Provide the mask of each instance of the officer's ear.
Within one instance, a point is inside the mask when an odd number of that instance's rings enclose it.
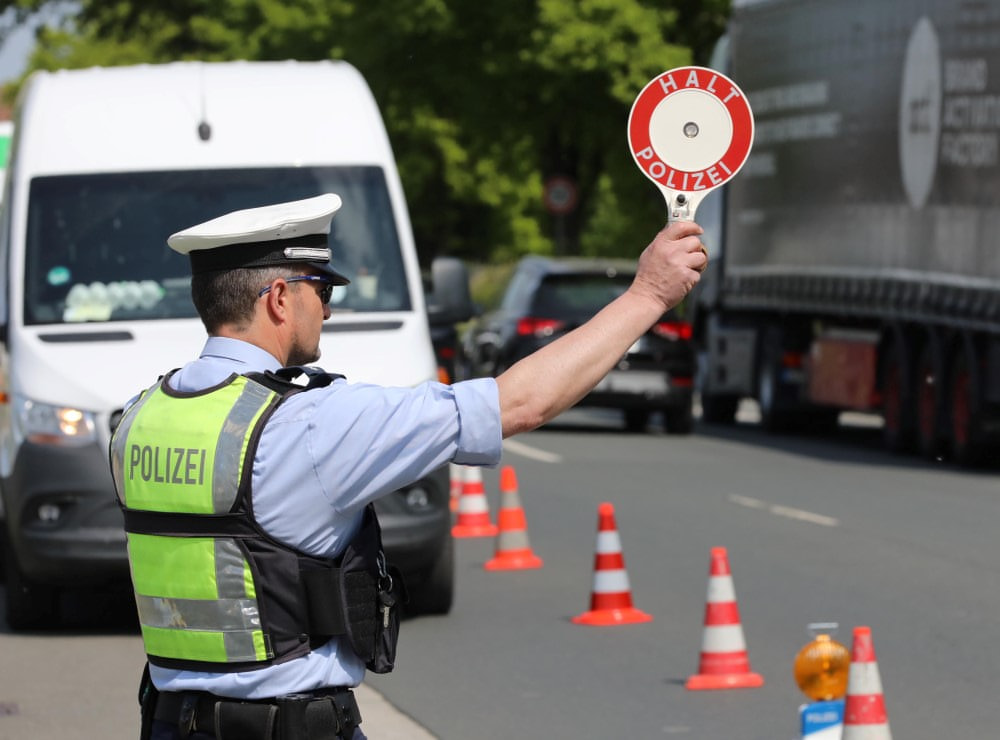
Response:
[[[269,284],[259,299],[264,301],[264,307],[271,319],[285,321],[288,317],[288,310],[292,292],[290,284],[283,278],[278,277]]]

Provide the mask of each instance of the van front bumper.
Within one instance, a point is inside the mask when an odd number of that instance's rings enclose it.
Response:
[[[0,481],[8,537],[22,573],[38,583],[49,585],[90,585],[110,583],[128,578],[126,543],[122,515],[115,496],[106,453],[95,444],[79,447],[57,447],[26,442],[20,447],[10,476]]]
[[[112,583],[129,578],[123,518],[116,499],[106,456],[96,447],[61,448],[25,443],[20,449],[11,476],[0,480],[7,532],[24,576],[46,585],[82,585]],[[407,577],[420,577],[433,567],[444,550],[451,528],[447,465],[418,482],[378,500],[375,504],[382,532],[387,559]]]
[[[383,546],[389,563],[399,568],[405,578],[420,580],[436,563],[444,550],[451,533],[450,491],[448,466],[444,466],[418,482],[377,500],[375,506],[382,534]]]

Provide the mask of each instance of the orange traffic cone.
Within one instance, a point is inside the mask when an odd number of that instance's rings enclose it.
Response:
[[[711,551],[711,557],[703,635],[698,673],[690,677],[685,684],[687,689],[694,690],[761,687],[765,679],[751,671],[737,604],[726,547],[714,547]]]
[[[464,475],[464,468],[457,464],[449,463],[450,505],[450,511],[455,513],[458,509],[459,503],[463,485]]]
[[[869,626],[859,626],[854,629],[847,691],[845,703],[842,740],[891,740],[891,734],[886,710],[878,665]]]
[[[456,524],[452,527],[452,535],[459,538],[496,536],[498,529],[490,520],[488,505],[483,485],[481,469],[475,466],[468,466],[465,471],[461,496],[459,502]]]
[[[495,556],[484,564],[486,570],[500,570],[533,569],[542,567],[543,561],[533,553],[528,539],[525,515],[520,502],[516,473],[512,466],[504,466],[500,472],[501,507],[498,515],[499,533],[497,539]]]
[[[648,622],[653,620],[652,616],[634,608],[626,569],[612,504],[606,502],[600,504],[591,605],[590,610],[571,619],[572,623],[596,626],[605,626]]]

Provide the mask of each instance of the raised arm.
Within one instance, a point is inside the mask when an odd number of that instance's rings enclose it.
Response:
[[[499,393],[503,436],[507,437],[533,429],[552,419],[581,399],[611,370],[632,344],[648,330],[666,311],[680,303],[698,281],[708,259],[699,237],[703,230],[693,222],[673,222],[659,232],[640,257],[636,276],[628,290],[585,324],[513,365],[497,378]]]

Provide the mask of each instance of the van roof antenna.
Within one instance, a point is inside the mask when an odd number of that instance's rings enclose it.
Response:
[[[200,139],[205,142],[210,140],[212,132],[211,126],[207,120],[207,111],[204,76],[205,70],[205,65],[199,62],[199,87],[201,111],[201,120],[197,127],[197,132]]]

